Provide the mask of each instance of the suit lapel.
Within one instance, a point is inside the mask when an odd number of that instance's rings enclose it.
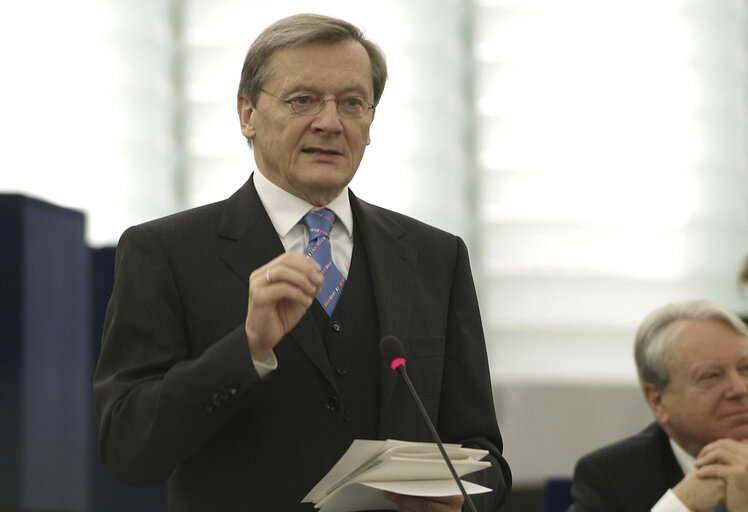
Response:
[[[659,423],[653,422],[648,428],[655,432],[656,441],[661,448],[662,458],[662,465],[663,469],[662,473],[663,483],[663,487],[665,490],[674,486],[684,477],[683,471],[675,456],[667,434]]]
[[[351,191],[350,195],[353,214],[359,229],[355,236],[360,237],[367,252],[376,304],[379,318],[381,336],[392,335],[397,337],[402,341],[407,355],[411,352],[408,342],[408,328],[415,298],[413,294],[417,253],[408,240],[404,229],[391,215],[384,215],[382,210],[360,200]],[[382,362],[380,425],[383,432],[388,431],[387,427],[392,395],[398,378],[397,373]]]
[[[247,286],[250,273],[284,252],[284,248],[256,191],[253,180],[250,178],[239,190],[228,199],[217,232],[218,236],[235,241],[220,255],[222,259]],[[307,311],[296,326],[286,335],[293,340],[323,374],[334,388],[335,382],[322,340],[311,313]]]
[[[351,193],[351,205],[361,231],[356,235],[361,237],[368,255],[382,335],[392,335],[404,338],[406,334],[413,303],[413,284],[416,260],[416,251],[407,241],[405,230],[390,218],[372,214],[374,207],[357,199]]]
[[[284,249],[258,196],[251,178],[247,183],[226,201],[225,208],[217,232],[218,236],[234,241],[220,257],[237,275],[247,286],[250,273],[255,269],[281,254]]]

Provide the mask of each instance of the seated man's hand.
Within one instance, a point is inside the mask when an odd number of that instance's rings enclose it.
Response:
[[[694,512],[707,512],[716,508],[725,502],[725,483],[721,478],[699,476],[696,469],[686,475],[672,490],[678,499],[688,508]]]
[[[729,511],[748,512],[748,440],[739,441],[730,439],[721,439],[704,446],[695,462],[696,473],[699,478],[708,479],[719,478],[725,483],[725,499],[724,503]]]
[[[403,495],[384,491],[385,498],[398,505],[398,512],[460,512],[465,498],[461,495],[441,497],[431,497],[427,498]]]

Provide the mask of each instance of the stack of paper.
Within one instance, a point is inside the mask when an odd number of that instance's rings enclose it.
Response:
[[[383,497],[382,490],[408,495],[430,497],[458,495],[460,491],[436,444],[389,440],[383,441],[355,440],[346,452],[330,471],[307,495],[301,502],[310,502],[323,512],[346,512],[362,510],[395,510],[397,506]],[[481,460],[488,452],[484,450],[467,448],[454,444],[445,444],[444,448],[459,477],[489,467],[491,462]],[[470,494],[487,492],[491,489],[462,480],[465,490]]]

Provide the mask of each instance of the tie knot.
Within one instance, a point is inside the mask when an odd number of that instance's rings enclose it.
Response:
[[[321,237],[325,237],[329,238],[332,227],[336,220],[335,214],[330,209],[320,209],[308,213],[303,217],[301,222],[306,225],[309,231],[309,237],[310,241],[315,240]]]

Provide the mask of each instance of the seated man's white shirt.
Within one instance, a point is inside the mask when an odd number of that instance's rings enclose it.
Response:
[[[271,182],[261,173],[257,171],[252,174],[258,195],[286,251],[303,253],[308,245],[309,236],[308,229],[299,222],[308,212],[319,208],[289,193]],[[325,206],[334,212],[337,218],[330,234],[330,241],[333,261],[344,277],[348,278],[353,247],[353,220],[347,186],[339,196]],[[273,351],[262,361],[255,361],[254,365],[259,375],[263,377],[277,368],[277,360]]]
[[[689,508],[684,505],[673,492],[672,489],[669,489],[655,505],[650,512],[692,512]],[[684,475],[693,470],[695,459],[671,439],[669,441],[675,457],[682,470]]]

